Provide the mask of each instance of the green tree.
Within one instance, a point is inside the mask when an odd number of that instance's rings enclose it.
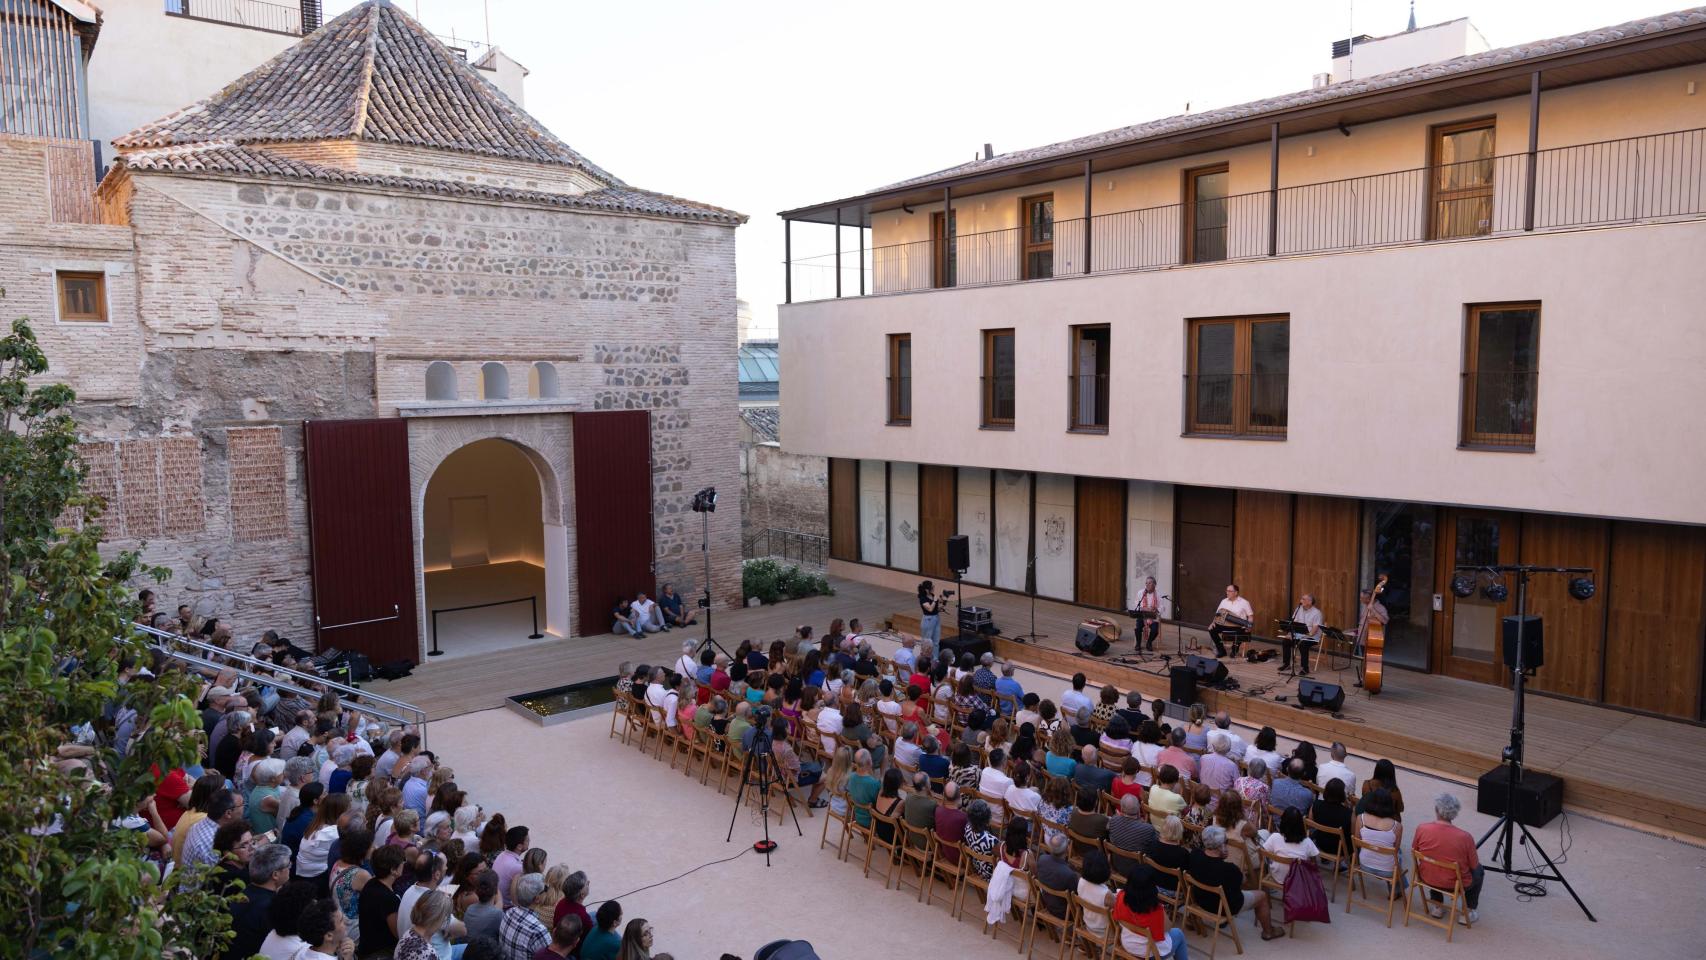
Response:
[[[147,858],[143,833],[113,827],[115,819],[134,814],[155,789],[152,772],[196,762],[200,721],[192,702],[194,679],[170,669],[152,681],[120,682],[121,663],[148,663],[148,647],[129,630],[130,582],[139,578],[165,579],[164,570],[145,567],[135,553],[99,554],[101,503],[81,491],[85,468],[76,453],[76,426],[66,409],[75,397],[69,386],[31,384],[47,370],[47,361],[26,321],[18,319],[0,345],[0,957],[150,958],[212,956],[229,935],[224,898],[196,887],[201,871],[163,881]],[[118,702],[137,710],[137,734],[123,757],[103,735],[85,759],[69,760],[74,727],[100,722],[105,710]]]

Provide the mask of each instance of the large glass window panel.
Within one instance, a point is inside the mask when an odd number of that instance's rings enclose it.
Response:
[[[1289,322],[1285,320],[1255,322],[1251,326],[1251,364],[1249,424],[1252,432],[1283,432],[1287,424],[1287,414],[1289,355]]]
[[[1390,618],[1385,632],[1385,660],[1398,666],[1427,670],[1432,637],[1436,509],[1430,506],[1405,503],[1371,502],[1365,508],[1361,586],[1371,586],[1383,574],[1389,579],[1380,599]]]

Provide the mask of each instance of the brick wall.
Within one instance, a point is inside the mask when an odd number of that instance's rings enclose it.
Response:
[[[823,536],[828,536],[827,503],[827,457],[784,453],[777,443],[760,443],[748,446],[745,451],[746,511],[746,536],[753,536],[767,528],[779,529]]]

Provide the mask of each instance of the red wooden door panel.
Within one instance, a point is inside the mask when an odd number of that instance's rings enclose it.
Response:
[[[364,652],[375,664],[419,657],[406,421],[399,418],[384,419],[308,421],[304,422],[312,585],[319,646]]]
[[[648,411],[599,411],[573,414],[574,486],[578,583],[578,633],[585,636],[609,632],[611,624],[610,612],[619,598],[642,589],[655,594],[653,552],[651,448]]]

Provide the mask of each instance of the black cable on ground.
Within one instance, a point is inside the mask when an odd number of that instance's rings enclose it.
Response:
[[[748,845],[734,856],[704,863],[676,876],[647,885],[614,897],[606,898],[602,900],[589,902],[584,906],[592,908],[610,900],[620,900],[683,878],[708,867],[733,861],[754,850]]]

